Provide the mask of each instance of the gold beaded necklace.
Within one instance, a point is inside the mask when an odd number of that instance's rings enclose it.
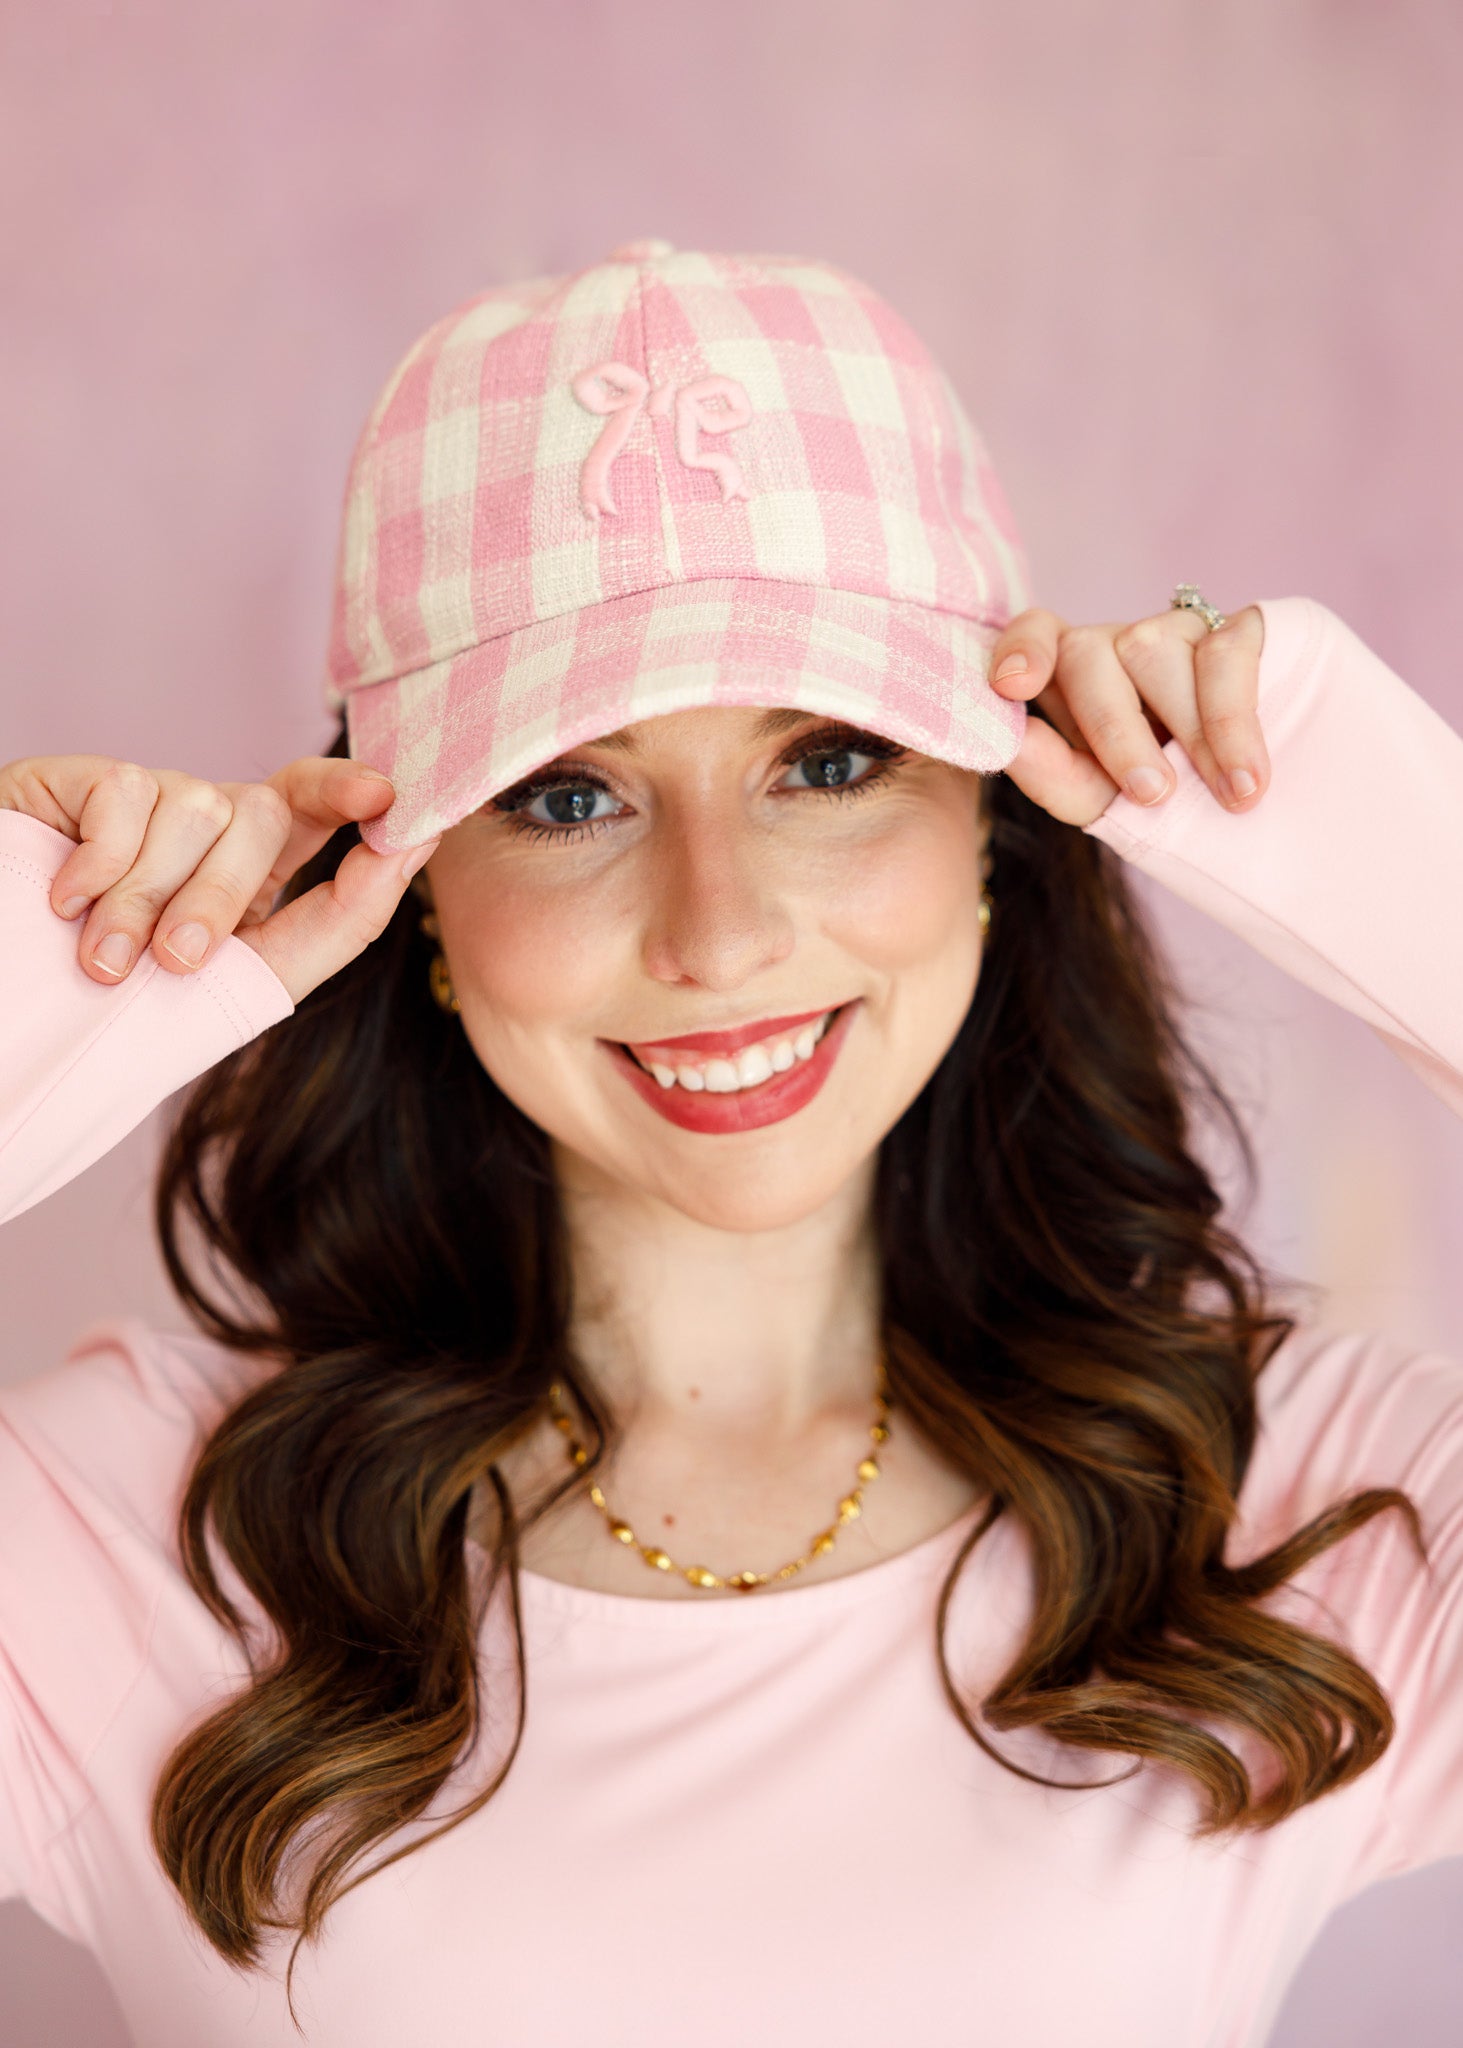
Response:
[[[877,1478],[880,1470],[875,1454],[863,1457],[855,1470],[859,1484],[839,1501],[836,1522],[815,1535],[808,1553],[768,1574],[747,1570],[723,1577],[700,1565],[684,1567],[676,1565],[663,1548],[641,1544],[630,1525],[611,1512],[597,1483],[589,1486],[589,1496],[607,1522],[611,1535],[622,1544],[635,1547],[648,1567],[662,1571],[675,1571],[697,1588],[750,1592],[775,1580],[788,1580],[817,1557],[832,1550],[840,1527],[862,1513],[862,1484]],[[565,1435],[570,1464],[580,1468],[587,1462],[588,1452],[573,1435],[574,1423],[561,1406],[563,1389],[556,1381],[550,1388],[551,1410],[556,1427]],[[875,1449],[889,1439],[889,1406],[883,1354],[877,1366],[876,1419],[869,1431]]]

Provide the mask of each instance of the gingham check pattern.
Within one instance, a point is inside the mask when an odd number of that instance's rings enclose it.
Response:
[[[325,694],[329,710],[346,709],[351,755],[391,775],[397,798],[361,835],[380,852],[426,840],[555,755],[647,716],[705,703],[797,707],[839,717],[970,769],[994,773],[1016,754],[1026,710],[987,686],[988,651],[1003,623],[1027,604],[1025,558],[983,444],[948,380],[904,321],[866,285],[830,264],[783,256],[713,254],[631,243],[592,269],[483,291],[433,325],[388,379],[356,446],[345,496]],[[750,409],[744,424],[720,432],[703,403],[701,432],[677,418],[677,395],[709,375],[734,380]],[[635,372],[658,397],[617,419],[588,409],[574,381],[605,365]],[[585,511],[586,463],[603,435],[625,434],[604,473],[614,510]],[[726,495],[716,458],[727,457],[745,496]]]

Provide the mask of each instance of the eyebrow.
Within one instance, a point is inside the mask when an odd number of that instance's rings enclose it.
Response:
[[[781,736],[819,715],[811,711],[782,708],[770,710],[759,720],[752,737],[756,744]],[[613,752],[632,755],[638,751],[638,743],[631,729],[625,728],[598,738],[591,744]]]

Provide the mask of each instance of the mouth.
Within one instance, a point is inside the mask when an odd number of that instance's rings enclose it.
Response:
[[[639,1095],[662,1116],[681,1127],[708,1133],[744,1131],[785,1119],[810,1102],[826,1081],[861,998],[838,1006],[717,1033],[690,1034],[683,1038],[631,1043],[600,1041]]]
[[[734,1093],[756,1087],[812,1058],[814,1051],[838,1011],[827,1009],[740,1027],[726,1032],[692,1034],[668,1040],[627,1044],[624,1050],[665,1089],[680,1086],[689,1092]]]

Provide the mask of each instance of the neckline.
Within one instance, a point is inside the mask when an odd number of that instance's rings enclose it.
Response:
[[[902,1551],[835,1578],[800,1585],[795,1581],[775,1593],[707,1599],[642,1596],[576,1586],[520,1566],[518,1577],[525,1614],[555,1613],[613,1628],[690,1629],[719,1632],[815,1623],[854,1607],[885,1600],[953,1555],[988,1505],[983,1496],[942,1529]]]

